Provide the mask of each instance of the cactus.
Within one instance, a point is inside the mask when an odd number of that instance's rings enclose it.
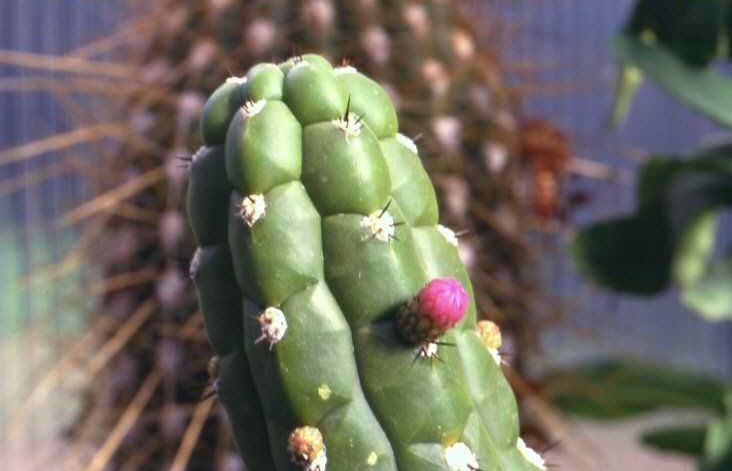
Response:
[[[278,64],[257,64],[242,78],[230,78],[215,91],[204,106],[201,124],[204,147],[194,156],[187,202],[191,225],[199,245],[191,268],[212,349],[222,357],[218,387],[220,400],[227,409],[240,450],[251,470],[449,470],[453,471],[546,469],[543,460],[519,438],[517,405],[495,355],[500,336],[495,325],[478,324],[471,282],[458,253],[456,239],[449,229],[438,225],[437,197],[412,140],[398,132],[396,110],[381,85],[349,66],[333,68],[323,57],[309,53]]]
[[[538,323],[526,319],[535,312],[537,293],[529,248],[524,239],[534,215],[522,195],[532,185],[517,152],[514,100],[503,83],[501,58],[492,41],[480,40],[498,29],[479,23],[485,16],[445,0],[205,0],[164,0],[133,36],[139,45],[137,84],[125,103],[131,129],[119,152],[92,184],[102,192],[142,175],[165,173],[101,219],[102,245],[88,257],[106,279],[128,279],[139,273],[146,277],[105,293],[100,301],[99,315],[135,320],[138,307],[151,299],[159,301],[144,326],[131,336],[120,359],[112,361],[102,373],[109,376],[92,384],[88,406],[71,436],[100,447],[121,415],[121,409],[96,406],[131,397],[152,365],[162,364],[162,342],[172,346],[186,368],[165,368],[165,382],[145,409],[146,427],[135,427],[126,435],[113,459],[113,466],[123,468],[154,435],[167,437],[143,463],[151,470],[166,467],[177,454],[192,401],[199,399],[191,384],[201,384],[211,350],[199,328],[195,295],[184,285],[193,243],[181,210],[187,183],[194,194],[209,194],[190,209],[190,217],[216,219],[228,214],[229,190],[208,183],[226,179],[216,146],[210,146],[191,163],[190,179],[186,180],[189,150],[200,146],[202,137],[195,130],[207,97],[228,75],[241,74],[258,62],[286,59],[296,47],[317,52],[337,63],[344,59],[383,85],[399,113],[399,129],[419,142],[421,159],[411,159],[397,136],[379,141],[383,152],[404,153],[407,157],[387,161],[393,196],[413,226],[437,220],[438,205],[428,197],[411,198],[428,177],[421,169],[423,164],[434,182],[440,202],[440,222],[471,235],[461,238],[460,251],[475,283],[475,300],[483,313],[500,323],[512,351],[513,367],[521,371],[525,351],[534,344],[532,331]],[[225,284],[228,296],[202,296],[200,302],[215,345],[238,338],[235,324],[211,326],[209,318],[231,306],[236,293],[230,277],[221,274],[235,269],[224,250],[227,228],[206,222],[193,238],[201,246],[199,282],[208,285]],[[236,462],[216,408],[190,457],[190,469],[227,469]],[[236,114],[240,105],[219,100],[204,109],[212,124]],[[370,127],[394,134],[397,120],[374,121],[380,115],[370,113]],[[221,371],[229,371],[245,361],[219,350]],[[218,381],[220,398],[236,390],[236,376],[224,376]],[[203,132],[206,138],[225,139],[226,127],[216,126]],[[241,208],[254,217],[261,200],[253,197]],[[429,245],[438,234],[417,231],[415,241]],[[237,428],[256,420],[246,407]],[[102,416],[101,426],[88,427],[84,421],[92,416]],[[352,110],[369,105],[353,94]],[[170,410],[178,412],[179,420],[169,423]],[[270,66],[260,76],[278,73]],[[253,169],[241,167],[241,179]],[[294,169],[278,166],[284,175]]]

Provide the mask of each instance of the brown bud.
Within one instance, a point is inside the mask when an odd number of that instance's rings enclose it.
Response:
[[[312,469],[314,470],[325,471],[326,458],[324,441],[321,433],[317,428],[310,426],[303,426],[293,430],[289,436],[288,441],[288,452],[292,462],[308,470]]]

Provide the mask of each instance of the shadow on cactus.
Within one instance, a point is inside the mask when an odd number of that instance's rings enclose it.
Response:
[[[439,224],[436,195],[413,141],[400,133],[395,109],[383,87],[350,66],[334,68],[321,56],[308,54],[277,64],[257,64],[242,78],[230,78],[213,93],[203,109],[202,130],[204,146],[193,158],[187,202],[191,225],[199,246],[191,267],[212,348],[219,357],[218,395],[227,412],[240,450],[251,469],[453,471],[546,469],[543,459],[520,440],[516,402],[495,353],[497,331],[490,335],[478,324],[471,282],[458,254],[455,233]]]

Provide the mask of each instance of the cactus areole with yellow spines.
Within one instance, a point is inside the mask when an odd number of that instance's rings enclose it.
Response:
[[[516,400],[499,367],[479,335],[471,282],[459,257],[455,234],[438,224],[438,208],[434,189],[421,163],[414,142],[399,134],[396,110],[382,87],[352,67],[334,68],[321,56],[306,54],[279,64],[258,64],[242,78],[228,80],[212,94],[204,108],[201,125],[204,148],[191,171],[187,205],[190,223],[200,245],[191,270],[212,348],[218,356],[216,391],[229,417],[237,443],[250,471],[356,471],[360,470],[415,471],[537,470],[542,464],[520,444]]]

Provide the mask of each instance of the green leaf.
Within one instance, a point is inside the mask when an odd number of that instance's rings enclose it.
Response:
[[[669,193],[669,206],[672,211],[670,218],[670,230],[679,235],[674,262],[674,275],[682,290],[682,301],[709,321],[732,319],[732,254],[717,260],[712,259],[717,222],[717,218],[714,209],[732,204],[732,179],[725,175],[694,171],[685,173],[673,183]]]
[[[713,420],[708,426],[704,448],[705,450],[703,463],[701,467],[702,471],[729,471],[732,467],[732,407],[727,412],[726,416]],[[728,403],[730,402],[728,395]]]
[[[732,178],[716,171],[702,170],[689,166],[674,179],[670,186],[666,202],[671,228],[674,232],[676,237],[680,237],[683,232],[691,222],[696,220],[705,211],[720,208],[732,204]]]
[[[714,251],[715,236],[718,228],[719,216],[716,211],[708,210],[702,213],[684,229],[677,244],[673,265],[673,273],[674,279],[682,289],[695,286],[704,276],[707,270]]]
[[[654,429],[644,433],[641,438],[644,444],[660,450],[685,454],[697,458],[702,471],[729,471],[732,467],[732,412],[728,407],[727,415],[712,419],[707,425],[681,425]],[[727,402],[731,399],[728,393]]]
[[[594,224],[578,232],[572,242],[570,249],[576,265],[582,273],[597,282],[615,290],[640,295],[653,295],[664,289],[669,283],[673,243],[664,212],[658,205],[653,205],[633,215]]]
[[[646,163],[642,169],[638,185],[638,199],[641,205],[665,203],[668,214],[669,230],[675,240],[674,258],[672,270],[674,279],[683,290],[692,287],[704,277],[714,251],[715,239],[718,226],[718,214],[715,209],[732,203],[732,172],[730,168],[732,152],[728,145],[700,152],[694,159],[678,160],[655,158]]]
[[[637,91],[644,79],[642,73],[638,67],[628,64],[624,64],[616,82],[615,96],[611,113],[609,120],[609,128],[614,129],[620,127],[626,119]]]
[[[636,193],[637,199],[639,206],[649,206],[662,201],[673,179],[677,177],[679,173],[689,165],[688,162],[683,161],[677,156],[657,156],[649,159],[640,167],[639,172]]]
[[[582,273],[597,282],[614,290],[641,295],[653,295],[664,289],[670,282],[674,240],[670,231],[665,208],[666,195],[672,182],[687,165],[682,161],[671,158],[657,157],[650,160],[640,168],[636,192],[639,209],[630,215],[597,223],[579,231],[572,242],[570,249],[575,263]]]
[[[687,64],[700,67],[708,64],[725,53],[727,33],[726,28],[726,21],[730,0],[685,1],[673,0],[639,0],[626,26],[626,31],[637,36],[651,37],[676,55]]]
[[[684,303],[708,320],[715,321],[728,320],[732,319],[732,255],[728,255],[720,260],[713,262],[707,266],[704,275],[695,283],[683,290],[682,299]]]
[[[572,242],[570,249],[578,269],[589,278],[614,290],[639,295],[654,295],[667,287],[673,276],[685,288],[702,278],[712,251],[716,225],[714,210],[732,204],[732,149],[727,145],[700,152],[684,160],[666,157],[656,157],[644,164],[640,171],[636,192],[638,203],[636,211],[629,215],[596,223],[579,231]]]
[[[641,435],[641,440],[644,445],[663,451],[680,453],[698,458],[702,457],[704,453],[706,430],[706,425],[679,425],[660,428],[655,428],[645,432]]]
[[[622,33],[612,42],[613,50],[621,62],[635,65],[648,77],[652,79],[678,99],[706,116],[710,119],[728,127],[732,127],[732,81],[710,68],[702,68],[692,67],[686,64],[670,50],[666,49],[661,45],[653,45],[647,44],[637,37],[626,33]]]
[[[725,384],[720,380],[694,372],[678,370],[673,368],[628,360],[610,360],[586,364],[556,372],[544,378],[545,392],[549,400],[568,413],[590,418],[608,420],[626,418],[661,409],[697,409],[708,410],[718,413],[724,410]]]

